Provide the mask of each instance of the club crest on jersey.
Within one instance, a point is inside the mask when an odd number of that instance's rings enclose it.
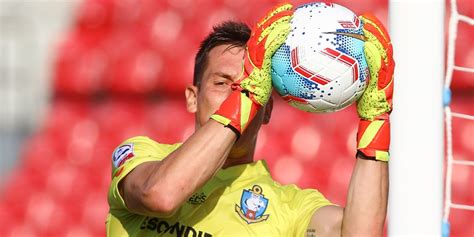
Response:
[[[134,157],[133,148],[133,144],[126,144],[119,147],[114,151],[113,156],[113,164],[116,168],[121,166],[125,161],[133,157]]]
[[[236,204],[235,206],[235,210],[240,217],[249,224],[261,222],[268,220],[269,214],[264,215],[265,212],[268,205],[269,200],[264,197],[262,189],[259,185],[254,185],[251,189],[245,190],[244,188],[241,198],[240,202],[240,206]]]

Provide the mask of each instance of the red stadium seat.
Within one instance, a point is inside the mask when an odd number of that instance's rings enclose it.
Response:
[[[117,4],[116,1],[104,0],[83,0],[77,9],[76,14],[76,28],[81,31],[85,34],[90,35],[96,32],[103,32],[112,27],[114,18],[114,5]]]
[[[0,236],[7,236],[7,234],[11,232],[14,227],[18,225],[18,224],[21,220],[15,215],[14,211],[11,210],[10,205],[4,202],[0,202],[0,223],[2,227],[1,229],[0,227]]]
[[[191,134],[194,132],[193,115],[187,112],[184,99],[179,100],[173,100],[163,101],[160,103],[149,104],[147,111],[148,111],[145,124],[148,125],[146,129],[149,133],[150,137],[157,139],[158,142],[165,143],[174,143],[181,142]]]
[[[5,213],[2,213],[2,218],[0,219],[2,226],[9,226],[3,224],[4,220],[7,223],[11,221],[19,222],[23,221],[25,214],[24,203],[28,202],[30,198],[30,193],[35,192],[36,187],[30,184],[31,179],[21,171],[14,171],[6,181],[3,190],[1,202],[2,206],[2,212],[5,211]],[[19,187],[28,187],[26,188],[17,188]]]
[[[156,91],[157,82],[160,79],[160,75],[165,73],[165,67],[162,56],[157,52],[142,46],[130,45],[130,48],[126,51],[121,53],[118,58],[113,58],[113,63],[106,80],[106,88],[109,92],[121,94],[149,94]]]
[[[82,214],[78,215],[77,222],[78,225],[87,226],[89,230],[97,235],[103,234],[104,225],[104,221],[106,217],[108,210],[108,205],[107,200],[103,197],[107,195],[107,193],[97,192],[93,192],[95,193],[90,193],[82,199],[83,202],[81,206],[82,208]]]
[[[109,64],[106,52],[100,45],[100,42],[86,42],[88,37],[84,37],[74,34],[73,33],[70,37],[63,41],[58,49],[58,56],[55,62],[54,71],[54,89],[57,94],[62,94],[66,95],[70,94],[75,95],[84,95],[88,96],[96,94],[102,90],[103,82]]]
[[[97,122],[100,130],[101,139],[113,140],[117,145],[129,137],[143,134],[144,130],[144,126],[143,122],[144,118],[144,101],[136,100],[128,100],[118,99],[116,100],[108,100],[94,106],[92,114],[93,119]]]

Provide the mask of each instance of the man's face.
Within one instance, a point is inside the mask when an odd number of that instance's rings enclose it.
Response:
[[[242,73],[243,67],[242,68],[245,50],[240,47],[229,47],[229,45],[221,45],[212,49],[208,55],[208,64],[203,73],[201,84],[199,88],[193,86],[187,88],[186,94],[188,111],[196,113],[196,118],[197,128],[205,124],[220,106],[225,99],[232,93],[231,84],[239,79]],[[268,120],[270,115],[271,109],[261,109],[242,136],[240,140],[252,140],[256,139],[256,135],[262,123]]]

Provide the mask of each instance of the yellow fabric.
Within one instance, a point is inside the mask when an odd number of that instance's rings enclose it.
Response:
[[[360,140],[357,148],[360,149],[366,148],[372,141],[377,133],[380,129],[384,123],[386,121],[380,120],[374,120],[376,121],[372,121],[366,129]]]
[[[121,209],[126,208],[123,200],[118,190],[118,184],[123,177],[124,177],[132,170],[137,166],[142,163],[150,161],[158,161],[163,159],[170,153],[180,146],[180,144],[169,145],[163,144],[159,144],[155,142],[149,142],[153,141],[147,137],[139,136],[128,139],[121,144],[120,143],[119,147],[126,144],[132,144],[134,157],[128,160],[120,167],[115,167],[112,163],[112,181],[111,185],[109,189],[108,197],[109,205],[111,209]]]
[[[320,207],[332,204],[320,193],[316,190],[308,189],[302,190],[294,185],[282,185],[274,181],[270,175],[264,161],[257,161],[253,163],[235,166],[221,170],[198,191],[171,216],[166,218],[137,215],[129,212],[118,192],[117,185],[122,178],[135,167],[141,163],[153,160],[160,160],[179,146],[159,144],[146,137],[135,137],[123,143],[133,143],[134,156],[122,165],[124,170],[118,176],[113,178],[109,193],[109,201],[110,209],[106,223],[108,236],[199,236],[203,237],[216,236],[304,236],[312,214]],[[242,205],[241,200],[250,191],[261,194],[267,201],[265,210],[261,216],[255,220],[245,220],[245,215],[241,210]]]

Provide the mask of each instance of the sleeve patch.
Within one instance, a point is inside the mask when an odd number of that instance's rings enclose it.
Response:
[[[119,167],[129,159],[134,157],[133,148],[133,144],[126,144],[119,147],[114,151],[113,156],[113,164],[115,168],[118,168]]]

